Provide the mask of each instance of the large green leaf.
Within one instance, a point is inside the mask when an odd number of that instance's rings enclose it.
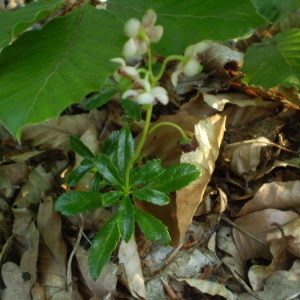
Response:
[[[38,21],[44,18],[51,12],[58,8],[60,4],[65,1],[59,0],[41,0],[43,1],[32,2],[26,5],[22,8],[18,9],[14,11],[10,11],[0,12],[0,49],[5,46],[9,44],[15,36],[19,34],[28,28],[33,24]]]
[[[289,86],[295,86],[300,87],[300,29],[291,29],[278,34],[271,38],[264,39],[261,43],[251,45],[245,55],[245,62],[242,71],[247,74],[243,81],[250,84],[263,86],[265,88],[273,87],[279,84],[283,84]]]
[[[231,38],[241,36],[261,25],[266,24],[266,20],[262,16],[257,13],[255,8],[250,0],[226,0],[228,1],[220,0],[200,0],[178,1],[166,1],[156,0],[150,1],[133,0],[129,1],[125,0],[108,0],[108,9],[112,11],[121,19],[125,22],[131,17],[141,19],[141,17],[147,9],[151,8],[155,10],[158,16],[157,24],[164,25],[164,34],[161,41],[157,44],[153,45],[156,52],[161,55],[177,54],[182,53],[187,46],[205,39],[224,41]]]
[[[117,218],[115,214],[115,216],[105,223],[106,224],[102,227],[94,238],[90,250],[90,254],[88,260],[90,272],[93,279],[96,280],[99,276],[103,268],[109,260],[114,249],[115,249],[118,242],[120,238],[120,235],[117,222]]]
[[[64,17],[52,19],[42,30],[26,32],[10,46],[4,48],[0,55],[0,118],[11,133],[20,137],[20,128],[29,123],[37,123],[46,119],[57,116],[61,111],[69,105],[79,101],[90,92],[100,89],[104,84],[110,74],[114,71],[115,65],[109,61],[112,57],[120,56],[122,45],[124,41],[122,25],[116,16],[106,10],[99,10],[87,4],[85,4]]]

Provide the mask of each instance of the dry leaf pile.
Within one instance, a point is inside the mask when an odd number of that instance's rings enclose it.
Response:
[[[179,161],[195,163],[202,171],[202,176],[191,185],[171,195],[172,202],[164,207],[157,207],[140,201],[137,205],[161,219],[169,228],[173,243],[165,248],[158,243],[149,243],[138,230],[129,243],[122,242],[96,282],[91,279],[87,263],[89,242],[113,212],[106,209],[98,209],[79,216],[64,217],[53,211],[53,204],[58,195],[68,189],[64,184],[67,173],[81,161],[68,147],[68,136],[72,134],[80,137],[95,154],[101,149],[101,144],[111,132],[125,125],[122,119],[123,112],[117,98],[113,99],[105,106],[96,111],[73,113],[71,108],[60,117],[38,125],[28,126],[23,132],[22,145],[18,145],[10,136],[2,132],[0,176],[0,248],[1,276],[0,287],[1,299],[151,299],[300,299],[300,185],[299,130],[300,126],[299,95],[292,90],[280,86],[266,91],[261,88],[244,86],[240,83],[237,68],[242,62],[242,55],[224,46],[215,46],[214,52],[206,53],[204,64],[207,74],[190,78],[183,78],[176,90],[172,88],[167,71],[162,81],[173,97],[168,107],[156,106],[153,122],[170,121],[174,122],[195,136],[199,147],[194,151],[183,153],[179,145],[180,137],[174,128],[164,126],[149,135],[144,150],[148,158],[161,158],[165,167]],[[91,177],[85,176],[75,189],[85,190],[89,189]],[[136,139],[144,122],[137,122],[131,126]]]

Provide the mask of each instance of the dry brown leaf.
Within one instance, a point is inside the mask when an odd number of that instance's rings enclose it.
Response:
[[[262,148],[267,146],[272,142],[263,137],[255,139],[236,143],[226,145],[223,154],[225,158],[230,160],[230,167],[233,173],[238,176],[244,176],[251,175],[255,172],[257,168],[260,163],[261,153]]]
[[[3,300],[10,300],[14,299],[31,300],[30,292],[25,288],[24,283],[22,272],[18,266],[12,262],[7,262],[2,266],[1,273],[2,277],[4,284],[5,282],[6,288],[2,291],[1,298]]]
[[[267,246],[266,242],[266,238],[267,234],[274,230],[275,226],[271,224],[275,222],[279,224],[279,225],[283,225],[289,222],[298,217],[298,216],[295,212],[289,211],[286,212],[274,209],[266,209],[264,210],[250,213],[235,220],[235,224],[240,228],[251,234],[263,242],[265,245],[257,241],[234,228],[233,230],[233,234],[235,242],[239,251],[240,256],[243,260],[245,262],[250,259],[260,257],[271,260],[272,258],[271,254]]]
[[[90,294],[97,299],[106,299],[105,297],[109,295],[116,295],[117,273],[118,267],[114,264],[112,262],[108,262],[105,266],[100,275],[96,281],[93,280],[90,274],[88,264],[88,258],[89,252],[84,249],[83,247],[79,246],[75,254],[79,270],[82,277],[81,282],[87,286],[89,290],[86,292]],[[83,288],[85,287],[80,287]]]
[[[143,274],[142,271],[141,264],[137,248],[137,244],[133,235],[127,244],[123,239],[121,242],[118,253],[119,263],[123,265],[122,270],[120,281],[121,281],[123,285],[127,287],[128,291],[135,297],[139,299],[146,299],[146,292]]]
[[[273,182],[264,184],[257,192],[254,197],[243,206],[243,208],[234,216],[242,216],[250,212],[262,210],[268,208],[286,209],[300,207],[300,181],[296,181],[280,182]]]
[[[43,238],[44,243],[41,243],[39,255],[39,264],[38,271],[40,275],[39,277],[41,285],[45,288],[45,293],[47,297],[53,299],[61,296],[62,294],[67,299],[71,299],[71,295],[67,294],[67,278],[66,261],[67,249],[62,239],[61,232],[61,220],[58,213],[54,212],[53,203],[51,196],[44,196],[43,202],[40,204],[37,219],[38,228]]]
[[[254,292],[263,290],[264,284],[265,284],[265,280],[272,274],[275,272],[274,268],[271,266],[270,266],[255,265],[251,266],[248,273],[248,277],[253,290]]]

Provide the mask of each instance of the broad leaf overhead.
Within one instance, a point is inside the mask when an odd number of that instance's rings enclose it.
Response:
[[[182,53],[187,46],[205,39],[224,41],[228,39],[243,35],[259,26],[263,25],[267,22],[262,16],[257,13],[254,6],[250,0],[241,1],[237,0],[229,0],[225,2],[222,0],[210,1],[212,0],[192,0],[187,3],[184,1],[165,1],[155,0],[150,3],[147,1],[133,0],[129,2],[126,0],[108,0],[108,9],[112,11],[125,22],[129,18],[134,17],[139,19],[147,9],[152,8],[157,12],[158,17],[157,24],[163,25],[165,34],[159,43],[153,45],[155,51],[161,55],[177,54]]]
[[[55,117],[70,104],[78,102],[90,92],[101,88],[115,67],[109,60],[114,57],[120,56],[123,40],[122,25],[117,18],[107,11],[97,9],[86,4],[64,17],[53,19],[41,30],[24,33],[15,43],[3,50],[0,56],[0,118],[10,131],[15,135],[20,136],[20,128],[29,123],[37,123],[51,117]]]
[[[300,80],[299,76],[300,72],[300,58],[299,54],[300,50],[300,29],[290,29],[271,38],[266,38],[261,44],[253,44],[246,53],[243,71],[246,75],[245,82],[256,85],[260,85],[266,88],[274,87],[279,83],[289,86],[300,86]]]
[[[0,48],[1,48],[7,45],[11,42],[12,38],[19,34],[26,29],[36,22],[46,17],[50,13],[56,9],[63,1],[59,0],[45,0],[38,2],[32,2],[22,8],[15,11],[10,11],[0,12]]]

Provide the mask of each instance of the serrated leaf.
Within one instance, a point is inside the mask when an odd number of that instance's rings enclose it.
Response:
[[[112,191],[104,194],[97,192],[75,191],[73,192],[69,192],[65,193],[58,197],[57,201],[55,203],[55,210],[60,212],[65,215],[72,215],[84,212],[89,210],[93,210],[100,207],[106,207],[115,204],[121,195],[121,191]]]
[[[92,245],[90,249],[90,254],[88,260],[90,272],[93,279],[96,280],[99,276],[104,267],[110,259],[112,253],[116,247],[120,237],[116,215],[108,221],[105,224],[99,231],[93,240]]]
[[[290,29],[284,32],[279,33],[271,38],[265,39],[260,43],[251,45],[248,49],[245,55],[245,62],[242,70],[246,75],[243,81],[248,84],[259,85],[268,88],[281,84],[289,86],[295,86],[300,87],[300,58],[299,54],[300,50],[300,29]]]
[[[160,191],[166,194],[180,189],[189,184],[200,176],[201,172],[194,165],[187,163],[183,163],[181,164],[173,165],[166,169],[162,175],[158,176],[151,181],[145,185],[145,188],[149,188]]]
[[[117,148],[117,155],[116,160],[118,169],[120,174],[125,181],[125,175],[127,166],[129,161],[132,157],[134,154],[134,141],[130,130],[128,126],[124,126],[118,133]]]
[[[37,123],[49,118],[55,117],[70,104],[78,102],[89,93],[100,89],[106,81],[108,76],[114,72],[116,66],[109,60],[121,54],[124,39],[122,25],[119,19],[111,13],[105,10],[99,10],[87,4],[84,4],[65,16],[52,19],[42,30],[26,32],[10,46],[3,49],[0,55],[0,118],[11,133],[20,137],[20,128],[29,123]]]
[[[91,96],[85,104],[84,107],[84,109],[89,110],[98,108],[107,103],[117,92],[117,90],[113,89],[103,89],[105,90],[101,90],[99,93],[92,96]]]
[[[133,233],[134,229],[135,218],[134,217],[135,212],[134,207],[129,197],[127,196],[122,199],[122,200],[119,206],[118,211],[118,220],[119,230],[122,238],[127,242],[129,241]]]
[[[166,226],[159,220],[153,216],[140,209],[135,208],[135,218],[138,224],[145,235],[150,241],[155,241],[162,240],[162,241],[164,245],[168,244],[171,240],[171,239]]]
[[[123,107],[126,114],[131,118],[136,121],[138,121],[141,119],[141,115],[142,109],[141,111],[141,106],[129,99],[122,99],[121,102],[122,107]]]
[[[162,25],[165,33],[159,43],[153,44],[153,48],[159,55],[181,54],[188,45],[193,44],[205,39],[223,41],[243,35],[254,29],[267,23],[261,15],[257,13],[252,1],[248,0],[243,1],[235,0],[217,0],[213,1],[209,0],[190,0],[188,4],[184,1],[169,1],[153,0],[149,6],[149,1],[131,0],[133,1],[121,0],[108,0],[108,10],[112,11],[121,19],[125,22],[132,17],[136,18],[140,20],[146,10],[151,8],[156,11],[158,18],[156,23]],[[190,33],[195,31],[195,35]]]
[[[80,165],[80,166],[74,169],[69,173],[67,177],[66,184],[70,187],[72,187],[76,185],[80,180],[93,166],[94,165]]]
[[[170,198],[164,193],[156,190],[150,189],[146,187],[147,188],[142,188],[132,191],[132,195],[138,200],[141,200],[149,202],[156,205],[160,205],[160,206],[168,204],[170,200]]]
[[[114,161],[116,160],[117,154],[117,147],[119,135],[119,132],[117,131],[113,131],[108,137],[103,144],[101,151],[104,154],[108,156]]]
[[[130,180],[130,185],[133,187],[142,184],[146,183],[150,180],[151,180],[155,177],[162,174],[163,173],[165,169],[161,167],[161,160],[157,159],[152,159],[154,160],[149,161],[144,165],[138,168],[134,168],[132,171],[131,179]]]
[[[0,12],[0,49],[4,47],[10,43],[13,38],[28,28],[35,23],[44,18],[50,13],[59,7],[64,1],[56,0],[43,0],[45,1],[32,2],[25,5],[25,6],[14,11],[10,11]]]
[[[107,155],[101,153],[96,156],[96,157],[94,161],[94,164],[98,172],[106,179],[108,183],[116,187],[123,188],[121,187],[125,184],[124,183],[116,166]]]
[[[70,147],[78,154],[84,158],[89,159],[89,158],[93,158],[94,156],[90,149],[81,141],[78,137],[70,135],[72,136],[69,137],[70,141]]]

